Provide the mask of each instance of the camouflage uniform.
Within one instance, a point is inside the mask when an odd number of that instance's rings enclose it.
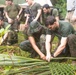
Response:
[[[8,34],[7,38],[3,43],[3,44],[7,44],[10,45],[18,42],[18,37],[16,32],[9,29],[11,28],[9,26],[8,30]],[[6,28],[9,24],[6,22],[4,22],[2,26],[2,28],[6,29]],[[6,32],[7,32],[7,31],[6,30]]]
[[[8,32],[7,44],[10,45],[17,43],[18,43],[18,37],[17,32],[10,30],[9,34]]]
[[[43,32],[44,29],[39,25],[38,25],[37,21],[35,22],[34,20],[32,23],[31,21],[30,28],[29,26],[27,33],[29,38],[29,36],[35,37],[34,38],[36,42],[36,44],[40,50],[42,50],[43,53],[45,53],[45,49],[44,44],[45,38],[44,34],[42,37],[40,37],[41,35],[44,31]],[[22,42],[21,41],[20,47],[22,50],[27,51],[31,53],[31,57],[35,57],[37,54],[33,48],[30,42],[28,41],[30,40],[26,40]],[[43,38],[43,41],[40,41],[40,38],[42,40]],[[41,49],[41,47],[42,47],[42,48]]]

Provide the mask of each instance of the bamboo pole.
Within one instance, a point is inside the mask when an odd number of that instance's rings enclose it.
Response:
[[[76,57],[56,57],[51,59],[52,60],[60,60],[65,59],[76,60]]]

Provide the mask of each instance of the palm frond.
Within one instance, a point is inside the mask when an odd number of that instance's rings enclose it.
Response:
[[[35,59],[29,58],[18,56],[13,56],[4,54],[0,54],[0,66],[4,66],[2,67],[6,68],[4,67],[8,68],[4,70],[3,74],[1,75],[5,74],[3,75],[75,75],[76,71],[76,66],[74,66],[70,64],[61,63],[57,62],[54,62],[50,61],[52,62],[47,62],[39,59]],[[58,60],[58,58],[54,58],[53,60]],[[60,57],[59,60],[61,60]],[[67,59],[70,57],[66,58]],[[64,59],[63,57],[62,59]],[[72,57],[71,59],[73,59]],[[75,61],[75,58],[74,59]]]

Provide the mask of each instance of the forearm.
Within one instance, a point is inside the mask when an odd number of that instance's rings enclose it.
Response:
[[[34,49],[40,56],[43,55],[43,54],[38,47],[34,44],[32,45]]]
[[[7,12],[5,12],[5,15],[7,19],[11,18],[9,17]]]
[[[6,40],[8,36],[8,32],[7,33],[6,32],[2,38],[1,43],[1,44]]]
[[[64,46],[59,45],[57,49],[54,54],[54,57],[58,56],[64,49],[66,47]]]
[[[51,48],[52,50],[52,45],[51,44],[46,42],[45,44],[46,46],[46,56],[49,55],[51,55],[50,50]]]
[[[60,43],[60,44],[54,54],[54,57],[58,56],[63,50],[66,46],[67,41],[67,37],[62,37]]]
[[[22,12],[23,9],[21,8],[18,14],[18,16],[20,16]]]
[[[52,43],[51,39],[52,39],[51,35],[46,35],[46,40],[45,44],[46,52],[46,56],[49,56],[47,55],[51,56],[50,50],[52,49]]]
[[[34,38],[31,36],[30,35],[29,40],[33,48],[40,56],[44,56],[44,55],[40,50],[37,45]]]
[[[38,12],[35,18],[35,20],[38,20],[41,14],[41,10],[38,10]]]
[[[49,62],[52,56],[50,51],[52,47],[53,46],[49,43],[51,42],[47,43],[46,44],[46,60]]]
[[[25,25],[28,23],[29,17],[27,16],[25,21]]]

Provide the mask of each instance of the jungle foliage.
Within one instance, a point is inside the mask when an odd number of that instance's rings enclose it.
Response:
[[[21,31],[20,33],[19,31],[18,36],[19,36],[18,41],[19,39],[18,44],[16,44],[12,46],[7,46],[3,45],[5,46],[0,46],[0,75],[76,75],[76,65],[73,66],[71,63],[72,63],[72,60],[76,60],[76,58],[68,58],[70,57],[64,58],[65,57],[59,58],[55,58],[53,59],[49,62],[47,62],[42,60],[41,61],[39,57],[33,58],[35,59],[31,58],[30,59],[30,54],[27,52],[22,51],[19,47],[20,41],[21,43],[24,39],[25,40],[24,36]],[[64,16],[65,18],[66,10],[66,0],[51,0],[54,6],[59,8],[62,12],[61,14],[63,18]],[[57,38],[54,39],[53,47],[54,47],[56,46]],[[2,0],[2,4],[3,2],[5,0]],[[1,2],[1,0],[0,0],[0,4]],[[64,60],[65,59],[67,60]]]

